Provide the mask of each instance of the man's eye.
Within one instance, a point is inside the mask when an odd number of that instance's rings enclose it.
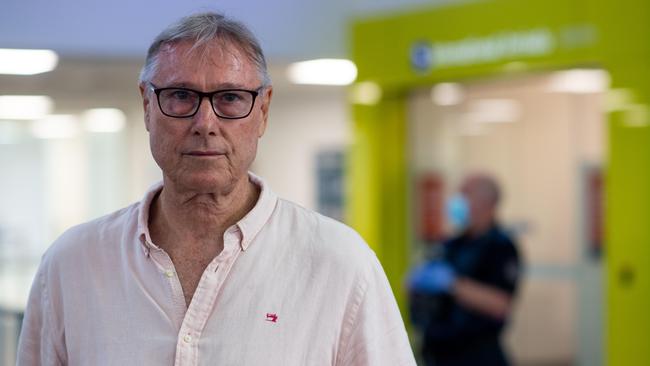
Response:
[[[242,99],[240,95],[235,93],[225,93],[220,96],[221,101],[230,103],[235,102],[236,102]]]
[[[173,91],[171,95],[174,99],[181,100],[186,100],[191,98],[191,93],[187,92],[189,91],[179,90],[175,90],[177,91]]]

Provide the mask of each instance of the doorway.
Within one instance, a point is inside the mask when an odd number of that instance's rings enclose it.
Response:
[[[500,222],[516,238],[525,266],[506,340],[507,348],[517,365],[603,365],[603,266],[600,246],[602,242],[602,179],[606,152],[605,99],[609,83],[608,72],[596,69],[580,69],[458,83],[440,83],[431,88],[415,90],[409,97],[408,153],[411,182],[412,264],[422,261],[423,248],[433,239],[443,236],[450,231],[442,213],[445,199],[450,197],[466,174],[478,172],[490,174],[499,182],[504,195],[499,210]]]

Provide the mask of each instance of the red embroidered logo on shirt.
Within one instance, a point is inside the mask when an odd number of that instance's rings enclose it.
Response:
[[[266,316],[266,321],[268,321],[276,323],[278,318],[277,314],[273,313],[267,313]]]

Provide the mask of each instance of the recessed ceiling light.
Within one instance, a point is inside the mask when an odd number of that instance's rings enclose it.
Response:
[[[460,84],[456,83],[439,83],[432,88],[431,93],[431,97],[434,103],[441,106],[450,106],[457,105],[463,102],[465,95],[463,88]]]
[[[70,138],[76,136],[79,132],[78,119],[73,115],[67,115],[63,114],[61,115],[50,115],[42,119],[33,122],[31,128],[32,133],[35,137],[43,139],[55,139]]]
[[[597,69],[576,69],[572,70],[562,71],[553,74],[549,85],[550,92],[580,94],[599,93],[604,92],[609,88],[610,80],[609,75],[606,71]]]
[[[0,95],[0,119],[14,120],[18,119],[23,120],[25,119],[30,120],[43,118],[51,112],[53,104],[52,99],[47,96],[17,95]]]
[[[356,65],[352,61],[344,59],[317,59],[307,61],[297,62],[290,65],[287,71],[287,75],[290,81],[296,84],[329,85],[349,85],[356,79],[357,73]]]
[[[84,126],[86,130],[93,132],[108,133],[121,131],[125,127],[126,121],[125,114],[120,109],[112,108],[96,108],[87,110],[83,115]]]
[[[365,82],[356,83],[353,87],[351,92],[351,96],[353,103],[365,105],[374,105],[378,103],[381,99],[382,93],[382,88],[376,83],[367,81]]]
[[[26,49],[0,49],[0,74],[23,75],[32,75],[51,71],[56,68],[58,61],[58,56],[54,51],[48,50]]]
[[[478,99],[470,102],[469,109],[466,115],[466,118],[473,123],[479,124],[482,123],[511,123],[520,120],[522,115],[522,106],[517,100],[511,99]]]

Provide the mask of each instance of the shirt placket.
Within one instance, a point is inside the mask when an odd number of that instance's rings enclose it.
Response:
[[[209,316],[214,310],[215,304],[221,289],[233,264],[241,251],[239,230],[235,227],[231,227],[224,235],[224,249],[208,266],[204,272],[195,291],[191,302],[185,314],[178,336],[175,361],[175,366],[197,366],[199,361],[199,342]]]
[[[167,282],[170,287],[172,297],[173,317],[176,327],[180,326],[187,309],[181,283],[177,275],[175,268],[171,259],[165,251],[150,244],[150,248],[147,249],[147,254],[153,261],[163,278]]]

